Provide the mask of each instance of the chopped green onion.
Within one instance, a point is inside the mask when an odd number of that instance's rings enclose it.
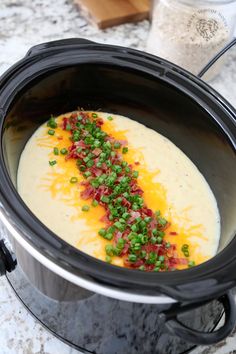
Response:
[[[94,165],[94,161],[93,160],[89,160],[87,163],[87,167],[92,167]]]
[[[188,244],[184,244],[181,249],[183,253],[188,250],[189,246]]]
[[[160,217],[158,218],[158,222],[161,226],[165,226],[167,224],[167,220],[164,218]]]
[[[110,200],[109,197],[102,195],[101,200],[101,201],[105,203],[109,203]]]
[[[122,218],[126,220],[129,219],[130,215],[128,212],[126,212],[122,214]]]
[[[148,241],[148,237],[146,235],[142,235],[141,238],[141,242],[142,244],[146,244]]]
[[[131,229],[133,232],[137,232],[138,230],[138,226],[135,224],[134,223],[131,227]]]
[[[119,231],[123,231],[125,226],[121,223],[118,221],[114,223],[114,225]]]
[[[99,233],[99,235],[104,237],[106,233],[106,230],[103,228],[101,228],[98,233]]]
[[[125,224],[127,222],[122,218],[120,218],[119,221],[121,224]]]
[[[118,165],[113,165],[112,168],[112,170],[119,174],[122,170],[122,167]]]
[[[156,244],[157,242],[157,238],[155,237],[151,237],[151,239],[150,240],[152,244]],[[161,242],[160,241],[160,243],[161,243]]]
[[[87,178],[91,176],[91,172],[90,171],[86,171],[84,174],[85,177]]]
[[[143,265],[142,264],[139,268],[140,271],[144,271],[145,270],[145,266]]]
[[[83,160],[86,164],[90,159],[87,155]]]
[[[141,259],[145,258],[147,253],[145,252],[147,251],[142,250],[140,253],[140,258],[143,258]]]
[[[114,249],[112,245],[108,244],[107,246],[106,244],[105,250],[107,255],[109,256],[113,256],[114,252]]]
[[[55,146],[53,150],[54,154],[55,155],[59,155],[59,149],[56,147]]]
[[[189,261],[188,266],[190,268],[194,266],[195,266],[195,261]]]
[[[82,165],[80,165],[79,169],[82,173],[83,172],[86,170],[86,166]]]
[[[139,174],[139,172],[137,171],[133,171],[133,176],[134,178],[138,178]]]
[[[89,211],[90,207],[88,205],[84,205],[83,207],[82,205],[82,211],[86,212]]]
[[[134,254],[131,254],[128,256],[128,260],[131,262],[136,262],[137,258],[138,257]]]
[[[117,248],[122,250],[123,249],[126,242],[123,238],[119,238],[117,242]]]
[[[157,254],[154,252],[150,252],[149,255],[147,262],[149,264],[155,264],[155,263],[157,259]]]
[[[150,217],[145,217],[144,219],[145,223],[150,223],[152,220],[152,218]]]
[[[57,128],[57,124],[54,117],[51,117],[48,122],[47,125],[49,127],[54,129]]]
[[[62,148],[60,151],[60,152],[62,155],[66,155],[68,152],[69,151],[65,148]]]
[[[133,248],[134,251],[139,251],[141,248],[141,244],[137,243],[136,243]]]
[[[125,154],[128,152],[128,147],[123,147],[122,149],[122,153]]]
[[[102,166],[102,162],[97,162],[96,167],[101,168]]]
[[[116,247],[114,249],[114,254],[115,256],[119,256],[122,250]]]
[[[68,124],[66,124],[66,129],[67,131],[71,130],[71,126],[68,122]]]
[[[112,240],[113,238],[113,234],[111,233],[106,233],[103,237],[108,240]]]
[[[118,149],[122,146],[121,145],[119,142],[115,142],[114,144],[114,148],[117,149]]]
[[[109,116],[108,115],[107,120],[112,121],[113,119],[113,117]]]
[[[141,220],[139,223],[139,227],[142,229],[146,227],[146,224],[144,220]],[[137,222],[137,219],[136,220]]]
[[[92,203],[93,208],[94,207],[98,206],[98,204],[99,204],[97,200],[93,200]]]
[[[100,141],[96,139],[93,144],[94,144],[95,148],[97,148],[101,146],[101,142]]]
[[[185,257],[189,257],[190,256],[189,251],[185,251],[184,254]]]
[[[160,244],[162,243],[163,239],[161,237],[157,237],[157,243]]]
[[[107,263],[111,263],[111,259],[112,260],[110,256],[106,255],[106,258],[105,259]]]
[[[52,166],[56,164],[58,162],[55,160],[51,160],[53,161],[49,161],[49,165]]]
[[[159,272],[160,271],[160,267],[155,267],[154,270],[155,272]]]
[[[98,116],[96,113],[92,113],[92,117],[95,118],[99,117]]]
[[[78,182],[78,178],[76,177],[71,177],[70,182],[71,183],[73,184]]]
[[[128,196],[130,196],[128,192],[124,192],[126,193],[123,193],[124,198],[126,198],[126,199],[130,197]]]
[[[49,135],[53,136],[55,134],[55,130],[51,129],[49,129],[48,132]]]
[[[157,234],[158,236],[163,238],[165,235],[166,234],[162,231],[157,231]]]

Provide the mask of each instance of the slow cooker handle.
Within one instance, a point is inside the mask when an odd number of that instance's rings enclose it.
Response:
[[[192,329],[188,327],[182,323],[177,318],[179,314],[192,310],[207,303],[186,305],[185,307],[179,307],[173,310],[168,310],[160,314],[160,317],[163,321],[168,330],[173,334],[188,342],[198,345],[210,345],[215,344],[221,341],[227,337],[231,333],[235,326],[236,322],[236,306],[235,299],[231,291],[228,291],[226,294],[217,299],[224,307],[225,317],[225,321],[223,326],[219,329],[215,331],[211,332],[203,332]]]
[[[226,44],[224,48],[213,57],[208,63],[199,73],[197,76],[201,78],[202,78],[205,73],[210,69],[215,62],[231,48],[236,44],[236,38],[232,38],[234,39],[230,41],[230,42]]]
[[[53,49],[53,48],[58,49],[65,48],[65,44],[66,46],[81,45],[95,43],[86,39],[80,38],[67,38],[69,39],[65,39],[48,42],[44,43],[31,47],[27,53],[26,52],[26,57],[27,57],[43,53],[45,51]]]
[[[0,276],[4,275],[7,273],[5,272],[10,272],[14,270],[16,268],[17,262],[15,255],[11,249],[10,245],[9,244],[5,239],[1,239],[0,242]]]

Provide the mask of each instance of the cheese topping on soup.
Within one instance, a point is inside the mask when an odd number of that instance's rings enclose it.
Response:
[[[48,122],[39,127],[26,144],[19,163],[17,184],[19,194],[30,209],[48,228],[71,245],[92,256],[115,265],[147,271],[162,271],[188,268],[201,263],[214,256],[217,250],[220,233],[220,219],[215,198],[208,184],[197,168],[185,154],[169,140],[163,136],[139,123],[123,116],[99,112],[76,111],[55,118],[51,117]]]

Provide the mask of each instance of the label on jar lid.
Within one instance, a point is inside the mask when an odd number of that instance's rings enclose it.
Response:
[[[214,37],[218,37],[218,40],[221,36],[222,39],[229,35],[229,27],[226,19],[223,14],[218,11],[214,9],[206,8],[208,9],[199,9],[194,11],[189,20],[187,24],[187,30],[194,41],[193,34],[197,35],[201,37],[203,41],[210,42]]]

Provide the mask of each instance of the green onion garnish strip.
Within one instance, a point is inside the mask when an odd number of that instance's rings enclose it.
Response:
[[[52,166],[53,166],[58,162],[55,160],[51,160],[50,162],[49,160],[49,165]]]
[[[71,177],[70,179],[70,183],[74,184],[78,182],[78,178],[76,177]]]
[[[98,231],[99,236],[109,241],[106,246],[106,261],[111,264],[113,257],[123,257],[125,266],[142,271],[149,271],[160,272],[177,269],[178,265],[184,263],[190,268],[196,264],[190,258],[189,245],[183,245],[182,250],[185,260],[176,256],[177,245],[165,241],[165,231],[171,224],[162,216],[159,210],[154,211],[148,208],[143,199],[143,190],[138,186],[139,172],[123,159],[128,152],[127,142],[117,140],[102,130],[103,120],[98,113],[93,112],[75,111],[69,117],[63,117],[62,129],[69,131],[71,144],[68,149],[62,148],[59,152],[67,159],[75,159],[78,171],[83,177],[84,189],[81,193],[81,198],[86,201],[92,198],[91,207],[86,204],[81,207],[83,212],[92,212],[93,208],[99,205],[103,207],[105,211],[103,220],[106,226]],[[52,117],[48,123],[49,127],[54,129],[57,127]],[[78,178],[73,176],[69,179],[72,184],[78,182]],[[54,150],[54,155],[59,154],[58,150]],[[107,119],[111,121],[113,119],[110,115]],[[49,133],[49,129],[48,133],[53,135],[55,131]],[[53,165],[54,161],[48,162]]]

